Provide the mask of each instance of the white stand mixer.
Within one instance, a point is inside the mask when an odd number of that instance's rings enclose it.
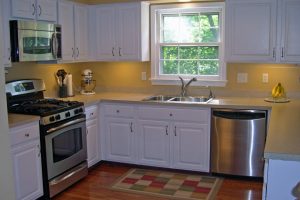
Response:
[[[91,70],[90,69],[86,69],[82,71],[81,89],[81,94],[86,95],[90,95],[95,94],[94,90],[96,86],[96,80],[93,80],[92,78],[92,74],[93,74]]]

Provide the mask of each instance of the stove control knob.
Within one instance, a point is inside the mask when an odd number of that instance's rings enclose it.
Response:
[[[74,114],[78,114],[79,113],[79,109],[75,109],[74,112]]]
[[[55,117],[53,116],[52,115],[49,119],[50,123],[51,122],[55,121]]]
[[[65,115],[65,117],[70,117],[70,112],[66,112]]]
[[[60,120],[61,119],[60,115],[56,115],[55,118],[56,120]]]
[[[83,108],[79,108],[79,113],[83,113]]]

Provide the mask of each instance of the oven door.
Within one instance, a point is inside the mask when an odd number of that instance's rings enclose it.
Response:
[[[46,160],[47,164],[48,180],[53,178],[74,167],[87,159],[86,134],[86,125],[85,118],[79,118],[51,128],[46,131],[45,141],[46,151]]]

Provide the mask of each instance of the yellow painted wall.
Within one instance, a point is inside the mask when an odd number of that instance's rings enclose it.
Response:
[[[166,93],[170,94],[179,93],[179,86],[152,86],[150,80],[144,81],[141,80],[141,72],[146,72],[149,80],[151,72],[150,62],[103,62],[81,63],[52,65],[38,64],[30,62],[28,63],[21,63],[13,64],[13,67],[9,69],[9,73],[6,76],[6,81],[10,80],[26,78],[39,78],[44,79],[47,89],[46,96],[53,96],[57,95],[57,85],[55,81],[54,73],[59,69],[63,68],[68,72],[73,74],[74,85],[77,90],[80,85],[81,75],[81,71],[88,68],[92,70],[94,74],[94,78],[97,82],[97,86],[96,91],[114,91],[133,92],[156,93]],[[300,95],[300,66],[288,64],[227,64],[227,76],[228,82],[226,87],[213,88],[213,91],[220,96],[247,96],[247,94],[259,96],[265,96],[269,94],[272,88],[277,82],[281,82],[288,93],[293,94],[295,93]],[[238,72],[248,73],[248,83],[237,83],[236,78]],[[204,89],[200,87],[193,87],[189,90],[191,94],[199,95],[203,95]],[[262,83],[262,73],[269,73],[269,84]]]

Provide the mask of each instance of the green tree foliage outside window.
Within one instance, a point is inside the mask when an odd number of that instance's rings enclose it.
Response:
[[[181,13],[179,14],[165,14],[161,15],[162,28],[161,33],[160,56],[160,74],[169,75],[218,75],[219,71],[219,13]]]

